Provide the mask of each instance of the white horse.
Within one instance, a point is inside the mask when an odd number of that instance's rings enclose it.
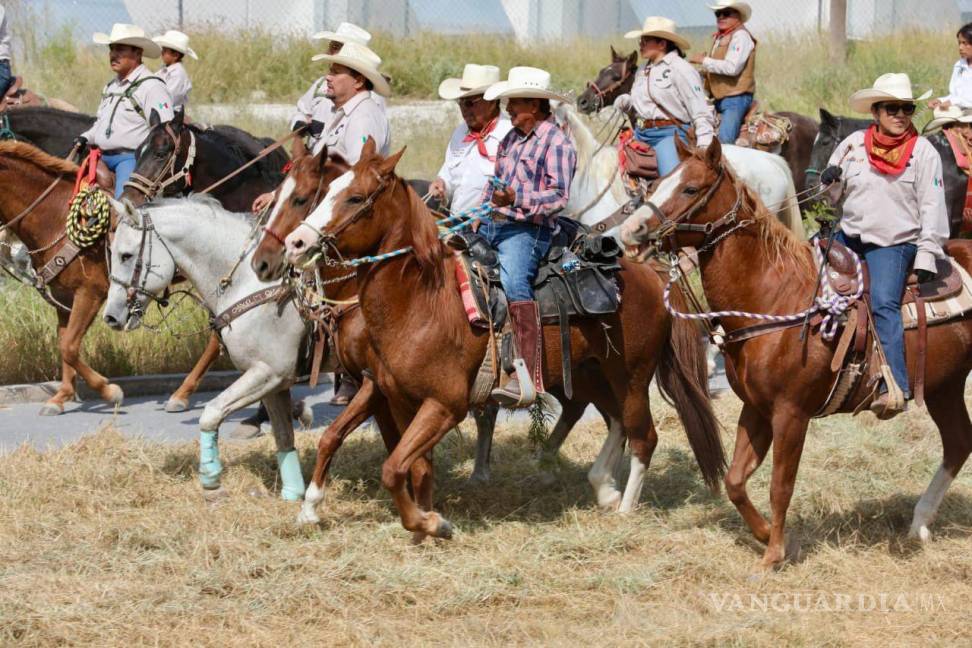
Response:
[[[556,119],[562,124],[566,124],[577,151],[577,167],[572,181],[567,209],[568,215],[590,226],[609,216],[629,200],[619,173],[617,151],[612,144],[602,145],[570,103],[560,103],[555,110]],[[801,239],[806,239],[791,173],[783,157],[754,149],[723,144],[724,155],[738,177],[758,193],[764,204],[775,210],[780,221]],[[605,232],[618,239],[616,227]]]
[[[225,211],[214,198],[205,197],[159,200],[133,213],[127,205],[112,201],[120,220],[111,247],[111,284],[103,316],[108,325],[117,330],[131,330],[138,327],[148,302],[168,288],[177,271],[188,279],[212,314],[220,314],[243,299],[275,285],[259,281],[250,266],[248,255],[238,266],[226,291],[219,290],[220,282],[235,264],[253,226],[244,216]],[[200,420],[200,450],[199,479],[205,490],[218,490],[223,469],[218,450],[218,427],[231,414],[261,399],[268,410],[277,446],[276,456],[282,483],[281,498],[296,502],[306,492],[298,455],[294,445],[290,388],[296,377],[299,349],[308,329],[291,302],[282,309],[272,300],[240,314],[219,333],[234,365],[244,374],[204,407]]]

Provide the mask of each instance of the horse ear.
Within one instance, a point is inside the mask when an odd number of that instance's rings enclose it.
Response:
[[[831,125],[833,125],[836,121],[833,114],[823,108],[819,108],[819,112],[821,123]]]
[[[721,143],[717,138],[713,138],[712,142],[708,146],[705,153],[705,161],[708,166],[713,169],[718,169],[722,156],[722,150]]]
[[[153,109],[150,114],[149,119],[149,127],[153,128],[157,126],[161,123],[161,119],[158,113],[158,111]]]
[[[374,157],[377,150],[377,146],[375,141],[373,137],[369,135],[364,144],[359,159],[365,159],[369,158]]]
[[[304,157],[310,153],[304,141],[301,137],[296,137],[291,147],[291,157],[294,162]]]
[[[613,62],[617,62],[621,60],[622,58],[617,52],[613,46],[613,45],[610,46],[612,59]]]
[[[328,149],[325,144],[317,155],[317,159],[319,170],[323,173],[324,168],[328,161]]]
[[[393,173],[400,159],[404,153],[407,147],[403,147],[400,151],[389,156],[379,163],[378,168],[380,175],[384,177]]]
[[[182,127],[184,120],[184,111],[175,111],[174,116],[172,120],[172,123],[177,129]]]
[[[637,67],[638,55],[639,54],[638,50],[634,50],[628,57],[628,63],[632,66]]]
[[[674,139],[677,154],[680,161],[683,160],[692,155],[692,150],[688,144],[683,141],[681,137],[676,136]]]

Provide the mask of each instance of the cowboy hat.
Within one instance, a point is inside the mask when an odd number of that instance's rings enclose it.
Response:
[[[947,108],[936,107],[933,112],[933,119],[926,124],[922,131],[923,134],[928,134],[933,132],[939,130],[946,125],[954,123],[972,123],[972,109],[964,109],[956,105],[951,105]]]
[[[567,98],[562,95],[550,90],[551,76],[549,72],[541,69],[532,67],[518,66],[510,69],[508,80],[495,83],[489,86],[484,93],[484,98],[489,101],[506,98],[526,98],[549,99],[566,102]]]
[[[342,22],[335,31],[324,31],[318,32],[312,35],[312,39],[317,40],[323,40],[336,41],[344,44],[351,43],[355,43],[367,46],[372,37],[368,31],[351,23],[346,22]]]
[[[132,24],[114,23],[110,35],[99,32],[93,35],[93,42],[100,45],[127,45],[142,49],[144,58],[158,58],[161,54],[161,46],[146,36],[144,30]]]
[[[652,36],[668,40],[673,43],[684,52],[689,49],[689,41],[685,38],[677,34],[677,27],[675,22],[667,18],[655,16],[649,16],[645,20],[641,29],[627,32],[624,37],[630,39],[637,39],[643,36]]]
[[[490,65],[466,64],[461,78],[447,78],[440,83],[438,91],[440,98],[448,100],[454,100],[466,97],[484,94],[488,87],[500,81],[500,71],[498,67]]]
[[[749,20],[752,14],[752,9],[748,3],[734,0],[719,0],[713,5],[709,5],[709,10],[716,11],[728,9],[734,10],[740,14],[741,22],[745,22]]]
[[[849,101],[851,109],[860,113],[869,113],[873,104],[877,102],[888,101],[906,102],[915,103],[926,99],[931,96],[931,89],[916,99],[913,95],[912,88],[909,76],[905,73],[887,73],[877,78],[872,88],[863,89],[856,92],[851,96]]]
[[[189,56],[193,59],[198,60],[198,56],[189,46],[189,37],[180,31],[170,30],[163,35],[154,37],[152,40],[161,47],[170,49]]]
[[[338,64],[351,69],[365,76],[372,84],[375,92],[386,97],[392,93],[388,82],[377,68],[382,60],[366,46],[353,42],[347,42],[337,54],[319,54],[312,57],[312,61],[321,61]]]

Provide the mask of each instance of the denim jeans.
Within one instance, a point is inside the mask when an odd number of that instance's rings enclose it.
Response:
[[[901,297],[917,251],[916,244],[908,243],[885,247],[862,242],[859,238],[847,236],[844,232],[837,232],[837,240],[865,259],[870,277],[871,306],[876,330],[886,357],[891,368],[895,381],[910,400],[911,394],[905,356],[904,331],[901,315]],[[887,388],[882,386],[882,393]]]
[[[13,81],[13,77],[9,60],[2,60],[0,63],[0,96],[5,95]]]
[[[635,130],[635,137],[640,141],[648,144],[654,148],[657,156],[659,175],[663,176],[667,175],[679,165],[679,160],[675,146],[675,135],[679,135],[683,141],[687,143],[686,131],[688,127],[665,126],[655,128],[643,129],[639,128]]]
[[[134,151],[109,155],[103,155],[102,159],[110,170],[115,173],[115,198],[119,199],[124,189],[124,186],[130,177],[136,166],[136,159]]]
[[[745,93],[740,95],[725,97],[715,101],[715,110],[722,116],[718,134],[719,141],[724,144],[734,144],[739,135],[744,118],[753,101],[753,94]]]
[[[501,283],[509,302],[534,300],[533,284],[538,272],[539,265],[549,250],[552,232],[550,228],[520,221],[495,221],[486,218],[478,231],[497,249],[501,268],[500,275]]]

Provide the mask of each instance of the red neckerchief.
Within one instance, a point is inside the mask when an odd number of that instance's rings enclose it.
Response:
[[[735,27],[724,32],[722,31],[717,31],[712,34],[714,43],[719,41],[723,37],[731,34],[735,31],[743,27],[741,23]]]
[[[875,170],[888,175],[900,175],[904,170],[910,158],[918,138],[918,134],[913,124],[903,135],[893,137],[884,135],[877,131],[877,124],[872,124],[865,133],[864,143],[870,164]]]
[[[498,121],[498,116],[488,123],[481,131],[475,132],[470,131],[462,140],[464,143],[476,141],[478,151],[481,156],[491,161],[495,162],[495,156],[490,156],[486,146],[485,139],[495,128]]]

